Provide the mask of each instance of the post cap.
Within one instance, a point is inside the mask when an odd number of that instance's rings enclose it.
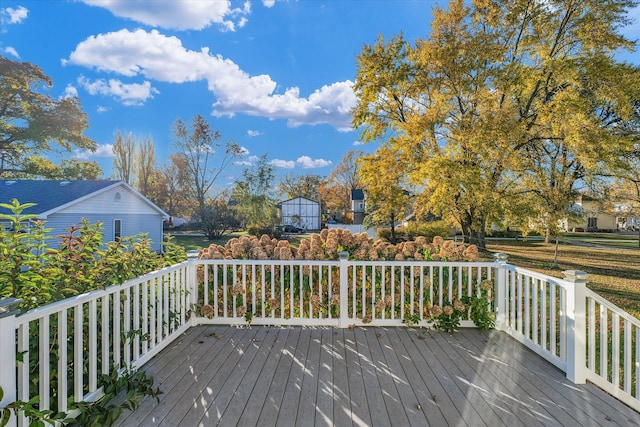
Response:
[[[577,270],[566,270],[562,272],[564,273],[565,279],[571,281],[575,282],[578,281],[582,282],[586,282],[589,275],[589,274],[583,271]]]
[[[199,255],[199,250],[188,250],[186,253],[188,259],[196,259]]]
[[[495,261],[498,262],[504,262],[506,263],[509,256],[508,254],[500,253],[494,253],[493,256]]]
[[[350,253],[346,251],[342,251],[338,253],[339,257],[340,260],[344,260],[348,259],[349,254]]]
[[[18,304],[22,302],[23,299],[11,297],[6,297],[4,298],[0,298],[0,318],[9,316],[17,314],[20,311],[17,308]]]

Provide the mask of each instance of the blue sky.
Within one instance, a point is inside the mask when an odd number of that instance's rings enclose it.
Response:
[[[130,132],[139,139],[151,137],[155,145],[157,162],[163,162],[173,152],[171,126],[178,117],[188,122],[196,114],[202,114],[226,139],[232,138],[248,152],[229,173],[229,181],[257,156],[267,153],[279,173],[328,175],[345,153],[353,149],[374,150],[376,145],[360,145],[358,132],[351,129],[349,111],[355,102],[352,86],[356,72],[356,56],[365,44],[374,43],[379,33],[388,38],[401,32],[411,41],[428,36],[431,9],[437,2],[429,0],[264,0],[246,1],[190,0],[0,0],[0,54],[12,59],[31,62],[41,67],[55,82],[50,94],[55,98],[78,95],[91,125],[86,134],[100,144],[97,153],[74,153],[78,157],[97,160],[109,178],[112,166],[111,149],[115,131]],[[640,38],[640,26],[637,22],[623,31],[632,39]],[[635,53],[623,58],[640,64]],[[631,15],[640,17],[636,8]]]
[[[73,94],[79,97],[91,124],[86,134],[101,146],[96,153],[75,153],[81,157],[97,160],[109,178],[112,166],[111,149],[115,131],[130,132],[138,138],[151,137],[155,145],[157,161],[164,161],[173,152],[171,126],[178,117],[188,122],[196,114],[202,114],[226,139],[232,138],[247,150],[247,154],[230,174],[236,174],[255,157],[267,153],[280,173],[309,173],[327,175],[345,153],[356,148],[372,151],[376,147],[359,145],[359,133],[351,129],[349,111],[355,102],[352,86],[356,72],[356,57],[363,45],[374,43],[379,32],[387,37],[403,31],[410,40],[426,36],[434,2],[421,0],[327,0],[276,1],[166,0],[145,1],[115,0],[0,0],[0,53],[11,59],[31,62],[41,67],[55,82],[50,94],[55,98]]]

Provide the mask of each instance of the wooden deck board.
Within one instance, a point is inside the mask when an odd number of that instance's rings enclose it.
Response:
[[[136,411],[124,413],[117,422],[118,426],[275,425],[309,426],[316,425],[428,425],[439,426],[526,425],[640,425],[640,415],[593,385],[574,385],[567,380],[563,373],[505,334],[494,331],[463,330],[454,334],[406,328],[358,328],[354,329],[308,328],[202,326],[192,328],[143,367],[148,373],[152,374],[163,393],[159,402],[146,397]]]

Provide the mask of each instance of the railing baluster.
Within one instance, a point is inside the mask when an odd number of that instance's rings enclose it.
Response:
[[[123,343],[123,351],[124,364],[129,365],[131,361],[131,340],[129,334],[131,329],[130,322],[131,299],[130,301],[130,288],[126,287],[124,290],[124,304],[123,321],[122,330],[125,335]]]
[[[83,320],[82,305],[76,305],[74,308],[74,325],[73,329],[74,351],[74,398],[75,403],[83,400],[84,393],[83,388],[83,362],[82,364],[83,356]],[[118,351],[119,349],[119,340],[118,342]],[[116,349],[114,347],[114,354]],[[49,378],[47,377],[40,377],[43,378]]]
[[[102,344],[101,345],[101,354],[102,358],[101,375],[107,375],[110,371],[109,367],[110,357],[110,346],[109,341],[111,333],[109,318],[109,294],[105,294],[101,299],[102,322],[101,333]]]
[[[600,303],[600,375],[607,380],[609,379],[608,372],[608,341],[607,337],[608,329],[608,317],[607,308]]]
[[[414,314],[414,294],[415,286],[414,267],[412,266],[409,267],[410,271],[410,315],[413,316]]]
[[[140,291],[141,283],[136,283],[133,288],[133,328],[136,332],[134,336],[133,349],[133,360],[137,360],[140,356],[141,350],[141,341],[140,310],[141,304]],[[181,321],[184,323],[184,320]]]
[[[539,344],[539,312],[540,314],[538,297],[539,295],[539,283],[540,279],[534,279],[532,283],[533,298],[532,302],[533,314],[532,312],[533,326],[533,341],[535,344]]]
[[[425,266],[421,265],[417,268],[419,268],[420,282],[419,296],[419,300],[420,320],[424,320],[425,316],[424,309],[425,309],[424,304],[425,295],[424,294],[424,267]]]
[[[249,313],[252,319],[254,313],[256,312],[256,296],[257,290],[256,269],[256,265],[252,263],[251,268],[251,313]],[[248,307],[247,310],[249,310]]]
[[[549,283],[548,285],[550,301],[549,302],[549,309],[550,313],[549,320],[549,348],[552,355],[555,356],[558,354],[557,347],[557,340],[556,336],[557,324],[556,295],[557,287],[555,284]]]
[[[547,294],[548,290],[547,281],[540,281],[541,293],[541,346],[546,350],[550,350],[547,346],[547,333],[548,329],[547,320],[547,312],[548,308],[547,301]]]
[[[390,318],[393,319],[395,318],[395,289],[396,285],[395,276],[395,267],[393,264],[390,268],[390,281],[389,285],[390,291],[391,301]]]
[[[530,308],[531,304],[531,296],[530,292],[531,284],[531,277],[527,276],[524,282],[524,310],[525,324],[524,333],[525,337],[530,339],[532,338],[531,333],[531,312]]]
[[[38,339],[39,343],[38,359],[39,371],[39,394],[40,398],[39,405],[39,410],[46,410],[50,409],[50,385],[49,381],[50,365],[50,316],[46,316],[39,319],[39,335]],[[79,367],[83,367],[81,363]],[[79,374],[83,374],[81,370]]]
[[[63,309],[58,314],[58,386],[57,390],[58,396],[58,411],[63,412],[67,412],[68,390],[68,377],[67,373],[68,365],[68,348],[66,344],[68,338],[67,309]]]
[[[518,319],[517,325],[517,329],[519,333],[523,334],[523,295],[522,297],[523,291],[523,275],[518,275],[517,280],[517,321]]]
[[[631,370],[632,372],[631,363],[631,359],[632,355],[631,348],[632,344],[631,337],[631,326],[630,322],[623,318],[624,329],[623,350],[624,354],[623,359],[623,371],[624,379],[623,383],[624,391],[631,394]]]
[[[618,313],[612,312],[612,344],[611,355],[612,369],[611,373],[612,375],[612,382],[615,387],[619,387],[620,377],[620,335],[619,324],[620,322]]]
[[[97,348],[97,299],[93,299],[88,304],[89,308],[88,331],[88,365],[88,381],[89,393],[94,392],[97,388],[97,359],[98,355]]]
[[[589,320],[588,325],[588,369],[595,371],[595,359],[596,355],[595,336],[596,329],[595,308],[595,301],[593,298],[589,298],[588,311],[588,316]]]
[[[350,317],[355,319],[357,316],[356,302],[357,302],[356,294],[357,282],[357,266],[355,264],[349,267],[349,269],[351,272],[351,308]]]

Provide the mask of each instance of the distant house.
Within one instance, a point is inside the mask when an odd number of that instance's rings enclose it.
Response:
[[[358,224],[363,224],[365,213],[365,197],[363,189],[355,189],[351,191],[351,208],[353,215],[353,224],[360,225]]]
[[[36,206],[26,209],[22,214],[36,214],[38,219],[46,221],[46,227],[51,229],[49,236],[57,236],[65,234],[65,230],[74,225],[79,225],[83,218],[92,223],[99,222],[103,224],[104,240],[109,241],[124,237],[145,233],[152,242],[153,249],[160,252],[163,235],[163,220],[170,218],[164,211],[123,181],[79,181],[33,180],[0,180],[0,203],[9,203],[15,198],[21,203],[36,203]],[[0,213],[10,213],[5,209],[0,207]],[[4,221],[3,227],[7,227],[8,223]]]
[[[321,226],[321,216],[320,203],[316,201],[303,197],[297,197],[282,202],[277,205],[281,212],[281,220],[283,225],[291,225],[308,230],[319,230]]]
[[[614,231],[618,229],[617,223],[618,223],[617,215],[613,212],[609,212],[603,209],[601,201],[585,195],[580,195],[570,209],[581,216],[578,220],[567,219],[563,221],[562,228],[566,231]]]

